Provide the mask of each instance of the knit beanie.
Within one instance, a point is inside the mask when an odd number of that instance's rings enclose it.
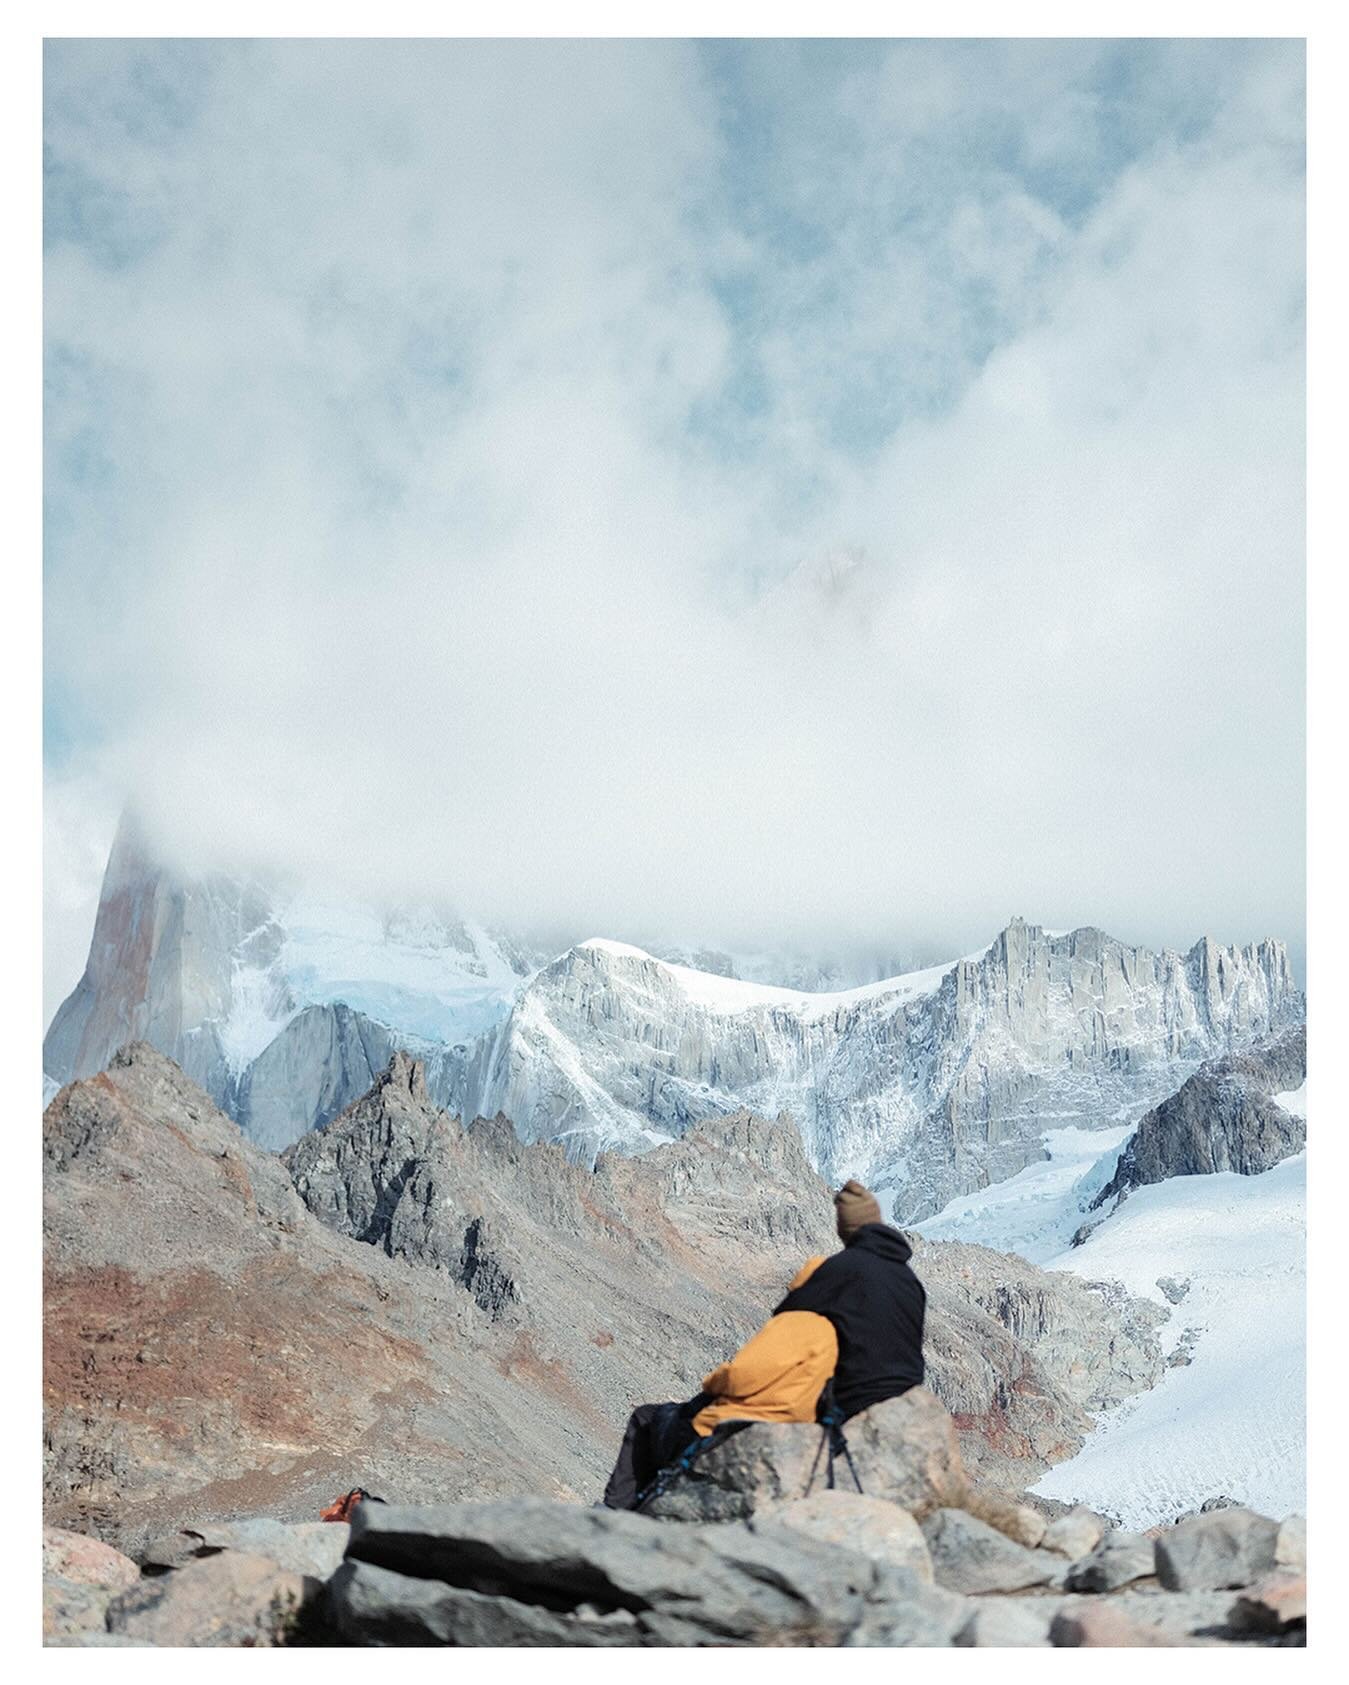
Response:
[[[873,1194],[855,1180],[849,1180],[834,1196],[838,1235],[846,1245],[863,1226],[882,1222],[882,1216],[878,1201]]]

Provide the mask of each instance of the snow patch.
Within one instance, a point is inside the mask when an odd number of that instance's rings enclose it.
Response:
[[[1137,1126],[1131,1123],[1094,1129],[1071,1126],[1048,1131],[1043,1139],[1049,1158],[1029,1166],[1013,1176],[950,1202],[939,1214],[912,1226],[929,1240],[957,1240],[1018,1254],[1040,1265],[1062,1252],[1084,1219],[1092,1198],[1111,1178],[1122,1147]]]
[[[821,1017],[854,1003],[893,995],[897,1003],[934,992],[959,960],[840,991],[809,992],[746,981],[661,960],[640,948],[608,939],[592,938],[578,945],[582,949],[655,966],[693,1004],[718,1015],[733,1015],[770,1006],[783,1009],[808,1017]]]
[[[1305,1153],[1254,1177],[1229,1173],[1175,1178],[1134,1190],[1083,1244],[1047,1261],[1050,1267],[1121,1282],[1130,1293],[1168,1303],[1157,1283],[1162,1276],[1189,1280],[1189,1291],[1172,1312],[1163,1343],[1170,1353],[1189,1333],[1194,1345],[1190,1363],[1168,1368],[1156,1388],[1103,1417],[1077,1456],[1051,1469],[1033,1489],[1046,1497],[1087,1504],[1137,1530],[1166,1521],[1221,1493],[1277,1519],[1305,1508]]]
[[[1307,1117],[1307,1082],[1305,1078],[1296,1089],[1281,1092],[1273,1096],[1274,1101],[1286,1111],[1305,1122]]]
[[[480,925],[467,921],[450,926],[423,911],[386,919],[369,909],[334,905],[300,898],[281,915],[285,936],[277,964],[297,1007],[340,1003],[429,1044],[453,1045],[470,1042],[501,1023],[526,979],[512,967],[496,941]]]
[[[285,1027],[296,1014],[284,982],[271,967],[241,964],[236,961],[232,976],[230,1014],[216,1027],[221,1048],[232,1075],[239,1076]]]

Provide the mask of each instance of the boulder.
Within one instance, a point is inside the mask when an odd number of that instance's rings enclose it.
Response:
[[[933,1581],[932,1563],[921,1528],[910,1512],[886,1500],[834,1489],[759,1509],[751,1526],[760,1536],[774,1529],[781,1529],[867,1556],[874,1561],[911,1572],[928,1585]]]
[[[1050,1632],[1053,1645],[1059,1647],[1167,1647],[1186,1642],[1185,1638],[1166,1634],[1133,1618],[1119,1606],[1109,1601],[1092,1601],[1081,1606],[1062,1609],[1054,1616]]]
[[[824,1432],[813,1424],[754,1423],[702,1454],[646,1511],[653,1516],[688,1521],[741,1520],[765,1504],[806,1497],[826,1487]],[[898,1505],[919,1519],[942,1506],[961,1503],[969,1490],[954,1423],[944,1405],[925,1388],[915,1388],[853,1417],[846,1425],[847,1440],[863,1493]],[[847,1488],[853,1483],[845,1461],[835,1466],[836,1480]]]
[[[312,1605],[321,1589],[317,1581],[280,1567],[268,1558],[228,1549],[167,1574],[145,1579],[113,1600],[107,1611],[107,1630],[145,1645],[164,1647],[278,1647],[296,1637],[303,1612]]]
[[[1051,1644],[1050,1632],[1056,1606],[1052,1599],[1010,1597],[1006,1598],[982,1599],[953,1640],[955,1647],[1047,1647]]]
[[[150,1571],[172,1570],[229,1549],[267,1557],[280,1568],[326,1581],[336,1570],[344,1557],[350,1529],[346,1523],[286,1523],[265,1516],[186,1529],[156,1539],[142,1553],[142,1564]]]
[[[1155,1635],[1147,1642],[1183,1645],[1229,1642],[1241,1639],[1232,1622],[1233,1594],[1209,1591],[1166,1593],[1154,1584],[1125,1589],[1109,1595],[1077,1595],[1061,1601],[1058,1612],[1065,1615],[1086,1614],[1097,1608],[1108,1609],[1127,1619],[1131,1626]]]
[[[1155,1540],[1156,1572],[1167,1590],[1214,1590],[1248,1586],[1275,1569],[1279,1524],[1245,1508],[1227,1507],[1190,1517]]]
[[[495,1648],[636,1646],[643,1642],[634,1612],[620,1606],[579,1605],[555,1610],[540,1602],[483,1592],[435,1579],[408,1575],[367,1562],[348,1559],[329,1583],[326,1608],[327,1620],[346,1643],[361,1646],[400,1647],[449,1646]]]
[[[815,1645],[931,1642],[934,1630],[950,1634],[961,1621],[960,1603],[909,1573],[770,1522],[754,1529],[742,1523],[673,1528],[642,1515],[520,1499],[490,1503],[422,1507],[362,1506],[353,1524],[348,1558],[328,1586],[328,1617],[339,1636],[350,1643],[551,1646]]]
[[[1067,1577],[1068,1588],[1074,1592],[1109,1593],[1140,1580],[1151,1578],[1155,1572],[1154,1543],[1140,1535],[1121,1531],[1112,1531],[1105,1534],[1091,1554],[1071,1567]]]
[[[1277,1572],[1266,1577],[1240,1594],[1233,1606],[1232,1621],[1239,1629],[1267,1633],[1282,1633],[1298,1627],[1306,1627],[1306,1577],[1298,1573]]]
[[[202,1534],[190,1528],[183,1528],[153,1538],[138,1549],[137,1556],[142,1567],[151,1577],[184,1567],[205,1555],[214,1554],[205,1549]]]
[[[969,1595],[1020,1591],[1032,1587],[1062,1585],[1064,1562],[1048,1553],[1027,1549],[964,1510],[945,1508],[932,1513],[922,1524],[938,1585]]]
[[[1276,1566],[1280,1569],[1305,1574],[1306,1564],[1306,1517],[1295,1514],[1288,1517],[1281,1523],[1276,1540],[1275,1553]]]
[[[104,1632],[108,1605],[116,1594],[112,1589],[44,1573],[43,1584],[43,1644],[63,1643],[74,1644],[83,1643],[87,1635]]]
[[[43,1594],[43,1644],[85,1644],[104,1632],[107,1607],[115,1596],[140,1580],[140,1570],[133,1561],[100,1540],[55,1527],[44,1526],[42,1546]]]
[[[137,1564],[117,1550],[97,1539],[55,1527],[43,1526],[42,1574],[69,1582],[112,1591],[120,1591],[135,1583],[141,1577]]]
[[[1080,1505],[1049,1522],[1039,1546],[1076,1562],[1090,1555],[1099,1545],[1107,1530],[1107,1523],[1101,1516]]]
[[[913,1648],[946,1648],[954,1643],[956,1634],[968,1625],[970,1600],[935,1585],[930,1585],[910,1579],[905,1584],[897,1575],[880,1601],[867,1607],[859,1624],[843,1641],[844,1647]]]
[[[1047,1519],[1038,1511],[1025,1504],[995,1492],[975,1488],[968,1493],[961,1507],[1016,1542],[1032,1549],[1040,1546],[1047,1530]]]

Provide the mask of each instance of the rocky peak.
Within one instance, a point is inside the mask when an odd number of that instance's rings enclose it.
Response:
[[[386,1070],[376,1078],[373,1092],[383,1095],[395,1089],[401,1097],[405,1095],[413,1105],[428,1104],[425,1064],[402,1050],[395,1050]]]
[[[1092,1202],[1092,1210],[1125,1195],[1133,1188],[1177,1176],[1232,1171],[1245,1175],[1261,1174],[1305,1147],[1306,1121],[1279,1104],[1276,1095],[1299,1087],[1306,1075],[1306,1025],[1300,1026],[1260,1041],[1248,1050],[1208,1062],[1165,1101],[1146,1114],[1122,1150],[1113,1176]]]

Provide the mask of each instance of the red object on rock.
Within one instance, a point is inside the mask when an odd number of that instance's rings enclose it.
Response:
[[[356,1506],[363,1500],[371,1496],[362,1488],[354,1488],[335,1500],[321,1511],[320,1520],[324,1522],[349,1522]]]

